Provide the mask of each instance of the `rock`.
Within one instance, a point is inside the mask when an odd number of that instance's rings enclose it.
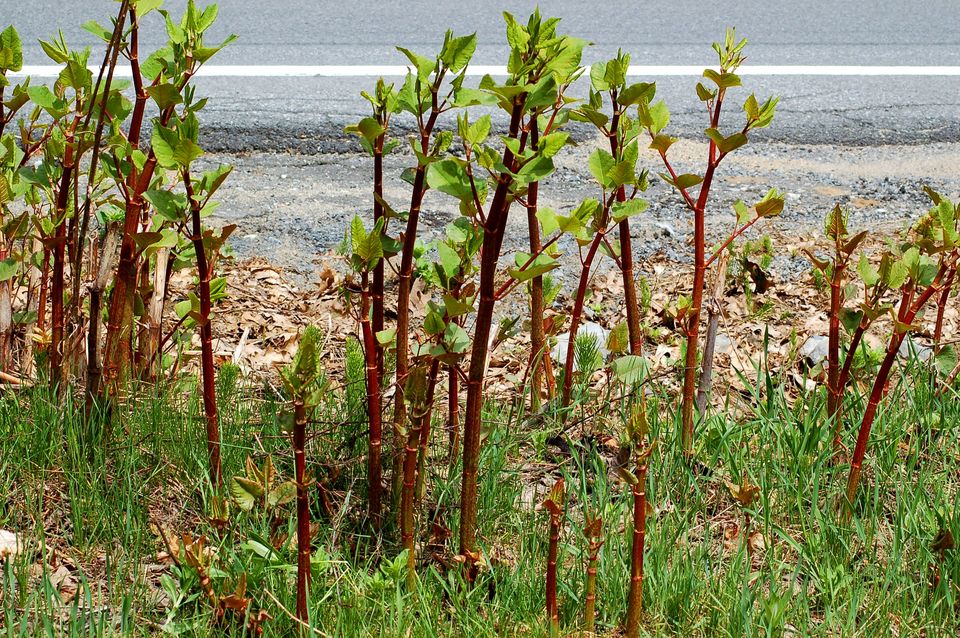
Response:
[[[915,356],[918,361],[925,362],[929,360],[933,353],[931,348],[914,340],[908,336],[902,342],[898,351],[898,356],[906,360],[908,360]]]
[[[657,222],[655,225],[658,230],[658,235],[662,237],[673,238],[678,235],[677,231],[670,224],[662,222]]]
[[[729,336],[723,333],[717,333],[714,344],[714,350],[715,354],[730,354],[733,350],[733,342]]]
[[[0,560],[18,555],[22,549],[22,546],[16,534],[9,531],[0,529]]]
[[[828,359],[829,349],[829,337],[821,335],[815,335],[808,338],[801,347],[799,351],[800,355],[804,358],[808,366],[812,368]]]

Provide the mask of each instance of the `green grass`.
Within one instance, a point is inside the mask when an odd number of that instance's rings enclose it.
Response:
[[[846,465],[831,463],[822,399],[814,393],[801,395],[763,374],[752,399],[707,418],[698,428],[698,457],[711,473],[694,475],[677,451],[673,402],[654,394],[650,403],[652,435],[659,441],[651,462],[650,497],[656,509],[647,536],[644,631],[653,636],[826,636],[889,635],[894,627],[900,636],[953,636],[960,632],[960,560],[955,549],[941,558],[930,546],[942,526],[960,538],[960,401],[933,395],[926,370],[914,369],[890,392],[873,432],[861,497],[851,523],[842,523],[835,506],[846,482]],[[165,549],[152,524],[161,524],[169,535],[207,535],[216,553],[209,571],[214,589],[227,594],[244,572],[254,607],[269,611],[263,635],[294,636],[295,626],[283,608],[294,609],[294,549],[269,549],[271,535],[293,534],[292,507],[244,512],[234,506],[223,532],[210,523],[213,492],[205,481],[205,446],[197,399],[190,387],[140,389],[137,399],[115,408],[111,431],[85,424],[82,405],[50,396],[44,389],[8,393],[0,403],[0,528],[15,531],[31,543],[29,550],[3,564],[0,636],[248,635],[241,621],[229,617],[217,624],[193,569],[158,565],[157,553]],[[577,431],[571,457],[542,442],[558,427],[549,415],[532,420],[507,403],[492,404],[484,416],[491,429],[481,456],[480,539],[487,564],[476,587],[464,587],[454,570],[428,558],[420,563],[418,592],[406,593],[394,530],[374,538],[363,521],[363,423],[357,423],[357,392],[331,393],[317,416],[310,448],[315,472],[331,490],[332,516],[312,493],[313,516],[318,523],[311,603],[313,625],[328,636],[547,636],[543,597],[548,516],[527,506],[532,484],[546,488],[562,475],[569,485],[566,527],[561,540],[560,620],[566,634],[579,635],[587,549],[581,530],[584,506],[603,514],[605,539],[598,572],[598,628],[613,636],[625,615],[632,499],[607,466],[611,456]],[[245,388],[230,368],[220,379],[225,476],[241,474],[247,454],[259,462],[269,453],[286,479],[292,475],[288,441],[281,431],[278,405],[268,393]],[[455,554],[459,468],[447,478],[442,423],[435,426],[438,455],[429,479],[428,507],[420,514],[421,540],[428,539],[427,508],[452,534],[437,551],[447,560]],[[751,516],[765,544],[749,564],[741,535],[729,538],[744,518],[723,484],[746,476],[762,490]],[[584,409],[586,431],[618,433],[621,407],[600,400]],[[72,568],[78,594],[63,603],[51,575],[62,562]],[[846,408],[853,422],[863,406],[855,395]],[[849,422],[845,440],[852,441],[855,424]]]

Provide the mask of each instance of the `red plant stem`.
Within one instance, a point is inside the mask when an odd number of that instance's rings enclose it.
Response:
[[[701,377],[699,381],[696,402],[698,412],[703,413],[706,409],[712,388],[716,338],[719,324],[721,299],[723,294],[723,288],[726,280],[727,264],[727,258],[721,258],[715,276],[714,287],[708,309],[708,324],[705,339]]]
[[[945,312],[953,286],[958,268],[954,267],[950,271],[947,277],[942,291],[938,300],[937,314],[933,341],[935,349],[939,350],[942,336]]]
[[[530,295],[530,320],[531,354],[529,363],[530,375],[530,406],[533,411],[539,410],[543,383],[542,357],[549,356],[546,352],[546,340],[543,322],[545,309],[544,305],[543,282],[542,275],[531,279]],[[539,182],[533,182],[528,186],[527,201],[527,212],[530,254],[536,256],[542,249],[539,220],[537,219]],[[537,148],[539,137],[537,117],[535,113],[530,120],[530,142],[532,147]]]
[[[631,551],[631,575],[628,599],[628,609],[626,627],[626,637],[631,638],[637,638],[639,634],[640,616],[642,608],[642,592],[644,569],[644,557],[646,526],[647,495],[646,490],[648,467],[646,457],[637,466],[637,483],[631,487],[634,499],[633,518],[633,535]]]
[[[690,458],[693,451],[695,397],[698,373],[697,367],[700,321],[707,264],[705,254],[705,211],[715,171],[722,157],[717,155],[717,145],[711,140],[709,144],[708,162],[696,203],[683,189],[681,193],[694,214],[694,237],[695,263],[691,305],[687,312],[685,324],[686,350],[684,366],[684,377],[681,412],[681,438],[684,455]],[[711,115],[711,125],[714,129],[718,126],[725,90],[719,89]],[[670,173],[675,176],[673,168],[666,159],[665,154],[660,153]]]
[[[124,185],[126,201],[120,254],[108,316],[106,342],[104,350],[104,371],[110,391],[117,391],[119,382],[128,376],[130,366],[134,303],[139,257],[134,236],[138,229],[145,204],[143,196],[153,177],[157,161],[151,147],[140,173],[133,167]],[[138,149],[148,94],[143,85],[138,56],[138,36],[139,26],[135,9],[131,9],[130,16],[131,27],[130,44],[128,53],[136,96],[127,139],[134,149]],[[161,126],[166,126],[175,111],[171,106],[160,113],[159,122]],[[181,80],[180,88],[186,85],[192,74],[188,71]]]
[[[839,406],[841,391],[839,384],[840,374],[840,313],[843,295],[842,288],[842,282],[844,269],[839,258],[834,260],[832,277],[830,282],[831,292],[829,317],[828,350],[827,399],[827,415],[830,420],[838,419]]]
[[[51,347],[49,355],[51,379],[54,386],[59,386],[63,378],[64,340],[64,277],[67,236],[67,222],[65,218],[71,190],[71,182],[75,164],[75,153],[74,136],[81,119],[79,112],[75,117],[71,126],[66,132],[65,147],[61,177],[54,214],[55,231],[53,249],[53,268],[51,280]]]
[[[379,529],[382,522],[381,502],[382,480],[382,398],[380,384],[380,373],[375,336],[370,319],[370,295],[368,291],[368,272],[363,272],[362,277],[361,308],[360,324],[364,346],[367,393],[367,406],[369,430],[367,467],[368,481],[368,515],[375,529]]]
[[[853,505],[860,480],[862,468],[869,436],[888,378],[902,342],[909,331],[900,331],[895,327],[890,338],[884,359],[878,372],[861,422],[851,463],[847,486],[847,515],[852,514]],[[912,288],[903,292],[899,311],[900,321],[904,324],[911,325],[917,314],[932,296],[942,289],[947,267],[944,263],[930,285],[912,302],[913,292]]]
[[[569,330],[569,334],[565,356],[564,379],[561,398],[561,408],[566,408],[570,406],[574,372],[574,363],[576,351],[576,340],[588,285],[590,279],[592,264],[604,236],[604,231],[602,230],[596,233],[589,247],[588,252],[582,264],[581,273],[572,311]],[[601,227],[606,225],[606,211],[602,214]]]
[[[293,440],[295,463],[295,477],[297,493],[297,579],[296,610],[297,618],[303,623],[308,623],[308,589],[311,578],[311,545],[309,499],[309,493],[306,477],[305,447],[307,418],[305,405],[301,397],[294,400],[294,419]]]
[[[557,591],[557,566],[561,519],[561,512],[550,511],[550,532],[547,563],[545,595],[546,601],[546,610],[550,629],[549,636],[559,636],[559,621]]]
[[[13,331],[12,314],[12,305],[10,280],[0,282],[0,371],[9,372],[10,366],[12,362],[11,355]],[[6,260],[8,253],[6,246],[0,247],[0,261]]]
[[[400,509],[400,525],[402,545],[407,553],[407,564],[406,585],[409,591],[416,589],[416,575],[415,568],[416,558],[414,536],[414,497],[417,463],[417,455],[421,431],[424,426],[424,420],[429,417],[429,409],[424,396],[427,390],[423,387],[427,382],[422,368],[416,367],[410,373],[418,376],[412,380],[410,396],[412,413],[409,414],[409,422],[403,456],[403,476]]]
[[[37,311],[38,315],[37,320],[37,328],[42,333],[46,328],[46,312],[50,264],[50,249],[44,244],[41,272],[41,278]]]
[[[373,268],[373,284],[371,293],[372,303],[372,330],[374,334],[381,332],[384,328],[384,259],[380,259]],[[374,146],[374,192],[375,196],[373,211],[375,224],[384,216],[384,210],[382,202],[383,192],[383,150],[385,137],[385,133],[378,137]],[[384,356],[383,349],[374,338],[378,379],[383,376]]]
[[[619,222],[620,258],[621,271],[624,290],[624,301],[630,348],[630,353],[634,355],[640,355],[642,351],[642,341],[643,337],[640,319],[640,310],[637,295],[633,261],[632,240],[629,219],[624,219]],[[617,158],[620,144],[619,133],[620,118],[622,114],[621,110],[617,105],[616,90],[611,95],[611,100],[614,106],[614,112],[611,119],[609,140],[612,155]],[[618,202],[626,202],[626,189],[622,186],[618,189],[616,197]]]
[[[459,371],[456,366],[448,366],[448,400],[447,419],[448,441],[448,464],[451,469],[455,466],[457,458],[459,454],[460,440],[460,417],[459,394]]]
[[[210,282],[214,274],[209,266],[203,239],[203,232],[201,218],[201,202],[195,198],[189,169],[184,169],[183,179],[192,215],[192,241],[195,249],[199,282],[200,311],[199,324],[201,342],[201,365],[204,411],[206,423],[210,478],[213,485],[218,487],[223,485],[220,455],[220,439],[216,392],[215,370],[212,343],[211,303]]]
[[[87,377],[86,406],[88,411],[93,408],[99,388],[101,371],[98,352],[100,335],[100,317],[102,310],[102,291],[96,286],[91,286],[89,294],[89,323],[87,335]]]
[[[469,569],[468,577],[471,581],[476,569],[470,558],[475,546],[477,518],[477,488],[484,382],[495,301],[495,280],[500,252],[512,198],[508,196],[513,181],[508,172],[502,172],[498,177],[496,190],[490,205],[482,244],[479,280],[478,305],[470,364],[466,383],[467,393],[463,440],[463,467],[461,489],[459,542],[461,555],[465,557]],[[512,140],[518,137],[526,94],[522,94],[514,98],[508,135]],[[502,164],[510,170],[514,170],[516,164],[513,152],[507,146],[503,152]]]
[[[411,200],[403,242],[398,280],[397,318],[396,329],[396,388],[394,408],[393,429],[399,450],[401,438],[398,433],[405,419],[405,407],[404,394],[409,365],[410,297],[419,214],[426,189],[426,178],[427,164],[418,162],[415,172],[412,189]],[[422,126],[420,142],[422,154],[428,154],[431,136],[440,112],[436,90],[432,94],[432,108],[426,124]],[[398,452],[394,455],[393,468],[393,480],[394,502],[396,501],[401,484],[401,456]]]
[[[599,552],[602,546],[602,541],[594,540],[593,536],[588,537],[589,549],[587,572],[586,592],[584,606],[584,628],[588,635],[592,635],[595,631],[596,588],[597,570]]]
[[[848,384],[855,356],[865,333],[871,323],[864,315],[854,332],[841,369],[837,381],[838,396],[837,401],[837,413],[834,424],[833,449],[837,453],[842,447],[842,435],[843,421],[841,415],[846,388]]]
[[[440,360],[435,358],[431,364],[428,379],[426,402],[426,413],[422,420],[420,430],[415,489],[415,501],[418,505],[422,500],[425,494],[427,467],[427,461],[429,454],[429,441],[431,432],[433,407],[440,366]]]

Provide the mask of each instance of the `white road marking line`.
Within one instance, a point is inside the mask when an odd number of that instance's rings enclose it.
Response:
[[[404,76],[409,68],[402,65],[208,65],[200,69],[198,76],[213,77],[389,77]],[[829,66],[805,65],[752,65],[741,67],[739,75],[780,76],[960,76],[960,66],[900,66],[840,65]],[[705,67],[692,65],[637,65],[630,68],[629,75],[633,77],[700,76]],[[21,71],[7,73],[12,77],[56,78],[63,67],[48,65],[27,65]],[[467,75],[476,76],[488,75],[503,76],[507,74],[506,68],[502,66],[475,65],[468,68]],[[130,77],[129,67],[119,67],[114,74],[119,77]],[[94,73],[99,71],[98,66],[90,66]]]

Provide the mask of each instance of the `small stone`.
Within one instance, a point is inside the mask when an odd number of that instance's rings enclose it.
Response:
[[[23,549],[16,534],[7,530],[0,529],[0,560],[16,556]]]
[[[829,337],[821,335],[815,335],[808,338],[801,347],[799,353],[806,361],[809,367],[814,367],[827,359],[829,352]]]
[[[908,336],[902,342],[898,350],[898,356],[904,359],[908,360],[915,356],[918,361],[925,362],[929,360],[933,352],[931,348],[917,342]]]
[[[714,350],[715,354],[730,354],[733,350],[733,342],[729,336],[723,333],[717,333],[714,344]]]

